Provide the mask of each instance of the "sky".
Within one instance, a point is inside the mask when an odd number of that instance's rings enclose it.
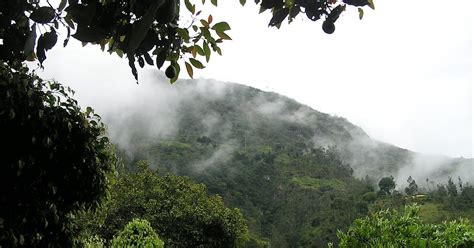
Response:
[[[222,45],[223,57],[214,54],[204,70],[195,70],[194,77],[213,79],[247,85],[288,96],[319,111],[346,118],[351,122],[362,127],[372,138],[418,152],[456,157],[473,157],[473,94],[472,81],[473,35],[472,0],[460,0],[447,8],[446,1],[434,0],[401,0],[393,1],[375,0],[375,10],[366,7],[363,20],[359,20],[356,8],[348,7],[336,23],[336,32],[329,36],[321,30],[322,21],[312,22],[301,15],[291,24],[284,23],[280,29],[268,27],[270,13],[258,14],[258,7],[250,0],[244,8],[236,1],[220,0],[217,8],[207,4],[203,9],[203,18],[212,13],[215,21],[227,21],[233,29],[227,33],[234,39]],[[77,42],[72,41],[65,49],[59,45],[48,52],[44,70],[37,70],[45,79],[55,79],[73,88],[76,92],[76,97],[84,106],[89,105],[99,110],[114,104],[122,99],[133,99],[133,93],[138,87],[128,67],[127,60],[100,51],[99,47],[90,45],[83,47]],[[153,66],[138,71],[142,75],[146,75],[145,70],[153,70]]]

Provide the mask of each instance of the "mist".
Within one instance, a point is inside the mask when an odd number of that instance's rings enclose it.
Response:
[[[409,176],[413,177],[420,185],[428,179],[438,183],[445,183],[448,179],[461,177],[464,182],[474,183],[473,160],[459,158],[455,159],[439,155],[427,155],[414,152],[372,139],[367,133],[344,118],[319,112],[288,98],[278,94],[254,90],[250,95],[246,95],[244,86],[207,79],[187,80],[180,80],[173,85],[169,84],[167,79],[160,71],[148,70],[141,73],[140,85],[132,87],[109,98],[89,98],[87,104],[92,106],[100,113],[108,127],[108,133],[112,140],[130,159],[134,159],[134,154],[143,149],[143,144],[172,140],[179,135],[181,123],[185,118],[191,118],[183,114],[192,115],[193,126],[200,130],[202,136],[211,137],[218,137],[218,142],[209,156],[194,162],[190,165],[198,173],[203,172],[230,159],[242,145],[231,134],[236,123],[212,107],[216,104],[238,99],[239,105],[235,107],[241,115],[234,117],[244,119],[251,128],[259,128],[263,119],[273,122],[288,123],[312,130],[310,135],[298,132],[295,138],[314,144],[314,147],[337,147],[343,158],[354,170],[354,176],[362,178],[368,175],[376,180],[393,174],[399,187],[404,187]]]

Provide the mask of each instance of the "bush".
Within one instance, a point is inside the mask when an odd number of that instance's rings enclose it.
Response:
[[[125,226],[125,227],[112,241],[111,247],[115,248],[130,247],[145,247],[162,248],[164,247],[164,243],[158,236],[153,229],[148,221],[140,219],[134,219]]]
[[[432,224],[423,224],[418,215],[419,208],[415,205],[406,207],[404,215],[400,215],[396,211],[386,210],[380,211],[369,217],[362,219],[357,219],[346,233],[338,232],[339,244],[341,248],[374,247],[402,247],[421,248],[430,247],[434,248],[451,247],[474,247],[474,227],[470,224],[468,220],[457,220],[436,225]]]
[[[94,236],[90,236],[82,240],[81,239],[82,247],[87,248],[103,248],[106,246],[104,245],[105,241],[103,239],[96,235],[92,235]]]

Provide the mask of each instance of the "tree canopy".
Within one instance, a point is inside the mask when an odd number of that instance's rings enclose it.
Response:
[[[379,182],[380,194],[389,195],[392,193],[395,188],[396,184],[393,176],[389,176],[391,177],[383,177]]]
[[[156,171],[150,170],[148,162],[142,161],[138,163],[137,172],[120,172],[111,194],[111,199],[95,218],[87,214],[78,225],[84,228],[87,235],[100,234],[104,239],[109,240],[129,222],[135,218],[146,219],[168,247],[234,247],[246,240],[248,232],[244,218],[238,209],[230,209],[225,207],[221,197],[214,195],[208,195],[204,185],[193,183],[189,178],[176,176],[159,176]]]
[[[162,248],[164,247],[164,243],[158,236],[153,229],[148,221],[139,219],[134,219],[127,224],[124,228],[112,241],[111,247],[115,248],[128,247],[143,247]]]
[[[82,208],[95,208],[107,193],[113,176],[116,158],[108,138],[104,135],[105,127],[100,121],[100,117],[89,108],[83,113],[75,100],[70,97],[72,91],[55,82],[45,82],[36,76],[26,73],[28,69],[24,67],[14,70],[0,62],[0,146],[2,150],[0,173],[0,247],[15,247],[19,246],[34,247],[62,244],[69,247],[72,241],[70,221],[73,217],[72,212]]]
[[[464,219],[451,221],[436,225],[434,224],[424,224],[420,219],[418,215],[419,208],[416,206],[408,206],[403,214],[400,214],[395,211],[387,210],[380,211],[369,217],[356,220],[347,232],[339,232],[338,236],[340,240],[339,246],[343,248],[348,247],[352,248],[365,247],[412,247],[416,248],[431,247],[474,247],[474,228],[469,221]]]
[[[165,73],[173,83],[177,79],[180,72],[180,63],[184,65],[189,76],[193,78],[193,68],[202,70],[205,66],[201,61],[209,62],[212,52],[222,53],[219,43],[231,39],[226,32],[231,28],[227,22],[214,20],[212,15],[205,16],[191,0],[184,0],[186,14],[182,13],[180,0],[139,0],[135,1],[117,0],[60,0],[57,5],[52,5],[49,1],[37,0],[16,0],[0,2],[0,60],[10,64],[14,61],[38,60],[41,65],[47,57],[45,53],[57,44],[60,30],[65,28],[67,35],[62,43],[65,47],[71,37],[82,42],[100,45],[101,49],[122,56],[126,55],[133,74],[138,81],[137,64],[142,68],[147,64],[157,66],[160,70],[166,61],[170,62]],[[292,21],[303,12],[310,21],[324,19],[323,26],[324,33],[332,33],[335,29],[335,23],[347,5],[358,6],[361,19],[364,13],[361,7],[366,6],[374,7],[372,0],[258,0],[254,2],[260,6],[260,13],[269,10],[273,13],[268,25],[280,27],[284,20]],[[192,22],[189,26],[179,22],[180,16],[191,16]],[[211,4],[218,6],[217,0],[210,0]],[[239,0],[244,6],[247,0]],[[207,0],[201,0],[204,5]]]

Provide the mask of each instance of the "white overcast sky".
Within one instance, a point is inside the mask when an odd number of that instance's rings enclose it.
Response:
[[[207,5],[203,13],[212,13],[215,21],[225,20],[233,27],[229,33],[233,40],[222,44],[223,56],[213,55],[206,69],[195,71],[195,77],[209,78],[248,85],[288,96],[317,110],[346,118],[355,124],[360,126],[373,138],[418,152],[455,156],[473,157],[473,102],[472,73],[473,43],[472,0],[459,0],[452,3],[440,0],[375,0],[376,11],[366,8],[364,20],[359,20],[357,8],[348,8],[337,22],[335,34],[327,35],[321,31],[321,22],[312,22],[301,16],[290,25],[283,24],[281,29],[267,27],[271,15],[267,13],[259,15],[257,6],[250,0],[245,7],[240,7],[237,0],[220,0],[218,9]],[[58,46],[48,53],[44,71],[39,73],[48,79],[54,78],[76,90],[76,96],[82,103],[100,109],[100,105],[113,104],[113,100],[133,93],[134,88],[141,86],[135,84],[125,59],[120,61],[117,56],[99,52],[99,48],[90,45],[83,48],[73,41],[65,50]]]

